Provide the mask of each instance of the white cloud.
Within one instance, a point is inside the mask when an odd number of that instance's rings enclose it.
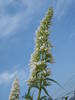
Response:
[[[18,70],[14,72],[8,71],[10,72],[4,72],[0,74],[0,85],[5,85],[11,82],[11,81],[15,78],[16,74],[19,79],[20,85],[26,84],[25,83],[28,78],[28,72],[26,71],[25,73],[25,70],[21,69],[22,70]]]
[[[0,74],[0,85],[9,83],[14,77],[16,74],[16,72],[12,73],[6,72],[4,72]]]
[[[18,28],[19,30],[19,26],[22,26],[22,22],[25,22],[25,29],[27,27],[29,22],[32,18],[29,16],[35,12],[33,11],[39,11],[40,7],[42,3],[43,2],[38,1],[40,2],[33,0],[31,0],[31,2],[28,0],[18,0],[20,1],[14,0],[9,0],[11,1],[7,0],[3,1],[4,0],[0,0],[0,15],[1,13],[0,18],[0,38],[8,37],[14,34],[14,32],[15,34]],[[12,11],[8,12],[6,8],[7,7],[10,5],[14,5],[13,8],[14,6],[16,7],[15,10],[18,8],[16,6],[21,5],[19,6],[24,7],[21,11],[19,10],[18,14],[16,11],[17,14],[14,13],[13,16],[11,12]],[[38,6],[38,7],[34,5],[37,4]],[[12,10],[14,8],[10,9]],[[25,10],[23,10],[24,8]],[[26,6],[26,9],[25,8]]]
[[[35,0],[30,0],[32,1],[26,0],[18,0],[20,1],[14,0],[9,0],[11,1],[7,0],[3,1],[4,0],[0,0],[0,15],[1,13],[0,18],[0,38],[8,37],[15,34],[17,30],[18,30],[21,25],[22,27],[22,22],[26,23],[25,24],[25,26],[23,27],[27,28],[30,20],[33,18],[31,18],[31,14],[33,14],[35,12],[39,13],[37,12],[40,11],[40,7],[41,8],[43,4],[42,5],[42,1],[38,0],[39,1]],[[55,17],[58,19],[60,19],[65,15],[72,4],[73,2],[73,0],[54,0],[56,1],[52,3],[56,4],[54,5],[55,11]],[[11,12],[7,12],[6,10],[6,6],[7,8],[10,4],[11,5],[14,4],[18,4],[14,6],[21,5],[21,3],[23,7],[26,7],[26,9],[24,8],[16,14],[13,14],[12,16]],[[37,3],[37,7],[36,5]],[[23,10],[24,9],[26,10]],[[33,16],[34,18],[34,15]]]
[[[16,1],[14,0],[12,0],[8,1],[10,0],[5,0],[5,2],[2,0],[0,0],[0,38],[2,38],[13,35],[15,32],[16,34],[16,31],[18,28],[20,24],[21,19],[22,21],[23,13],[19,12],[19,13],[11,15],[13,14],[11,12],[7,12],[6,9],[7,6],[8,8],[8,5],[12,5],[12,2],[14,5]],[[13,9],[12,7],[11,11]],[[18,5],[19,5],[19,4],[18,3]],[[16,5],[15,4],[15,6],[16,6]],[[14,7],[14,6],[13,5],[13,7]]]
[[[55,9],[55,16],[59,19],[61,19],[67,12],[70,8],[71,5],[73,4],[74,0],[56,0]]]
[[[19,26],[22,26],[22,22],[25,22],[25,26],[24,26],[25,28],[28,27],[29,22],[32,18],[31,19],[31,14],[33,14],[35,12],[39,13],[37,12],[40,11],[40,7],[41,8],[43,4],[42,5],[42,1],[38,0],[30,0],[32,1],[26,0],[17,0],[19,1],[15,0],[9,0],[11,1],[7,0],[3,1],[4,0],[0,0],[0,38],[8,37],[14,34],[19,28]],[[56,1],[52,3],[56,4],[54,5],[55,11],[55,17],[58,19],[62,18],[67,12],[71,5],[72,5],[73,1],[74,0],[54,0]],[[9,12],[7,12],[6,7],[9,7],[7,6],[11,5],[14,4],[14,6],[12,7],[19,5],[21,5],[21,7],[26,7],[26,9],[24,8],[16,14],[14,14],[12,15],[11,11]],[[36,5],[37,3],[37,7]],[[45,0],[44,1],[45,3]],[[16,11],[16,8],[15,9]],[[23,10],[24,9],[26,10]],[[33,16],[34,18],[34,15]]]
[[[9,36],[13,34],[11,33],[15,33],[13,32],[17,29],[20,19],[21,16],[19,15],[17,15],[13,17],[5,16],[1,17],[0,20],[0,38],[5,37],[9,35]]]

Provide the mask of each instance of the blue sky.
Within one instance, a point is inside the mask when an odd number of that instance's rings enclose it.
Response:
[[[34,44],[35,32],[37,29],[39,25],[41,20],[44,16],[48,9],[48,8],[52,6],[54,8],[54,12],[53,23],[51,30],[52,32],[51,36],[51,40],[54,46],[53,51],[52,50],[55,60],[55,64],[50,66],[50,67],[52,71],[52,77],[55,79],[65,87],[68,90],[72,90],[74,87],[75,81],[74,79],[66,85],[64,86],[64,84],[72,75],[75,75],[75,1],[73,0],[4,0],[0,0],[0,100],[8,100],[9,95],[12,83],[15,76],[17,74],[19,78],[21,90],[21,95],[23,95],[26,89],[26,85],[25,80],[27,80],[29,76],[29,65],[30,57],[34,49]],[[53,97],[57,97],[59,93],[55,93],[59,90],[63,92],[58,86],[54,85],[52,85],[51,88],[48,89],[51,94]]]

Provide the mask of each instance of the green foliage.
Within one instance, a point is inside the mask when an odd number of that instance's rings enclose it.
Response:
[[[49,68],[48,69],[48,65],[54,63],[53,57],[51,51],[53,47],[50,41],[50,27],[52,23],[53,11],[53,9],[51,8],[49,8],[47,13],[43,20],[41,21],[40,26],[37,31],[36,34],[36,39],[35,48],[33,53],[31,57],[30,66],[30,68],[31,72],[30,77],[28,81],[28,84],[29,88],[27,94],[25,95],[25,99],[28,100],[33,100],[33,94],[32,96],[30,95],[31,89],[35,88],[39,91],[38,92],[37,100],[52,100],[52,99],[47,90],[47,87],[51,85],[51,82],[55,83],[61,87],[62,88],[63,88],[59,83],[51,78],[51,72]],[[44,92],[44,96],[41,95],[42,90]]]
[[[47,13],[44,19],[41,21],[40,26],[38,29],[36,33],[36,39],[35,48],[33,53],[31,57],[30,67],[32,71],[31,74],[31,75],[28,81],[29,91],[25,97],[28,96],[26,97],[30,96],[30,91],[33,87],[34,88],[38,89],[38,93],[37,100],[46,100],[46,98],[50,98],[50,100],[51,100],[51,96],[49,95],[47,90],[46,87],[51,85],[51,81],[54,82],[56,82],[50,79],[51,73],[50,69],[47,67],[49,62],[50,63],[52,64],[53,62],[53,57],[51,51],[53,46],[52,45],[50,41],[50,32],[49,27],[50,27],[52,23],[51,19],[52,21],[53,13],[53,9],[51,8],[49,8]],[[46,95],[41,97],[41,95],[42,89]],[[26,100],[28,100],[27,98]]]
[[[31,57],[31,68],[32,72],[30,77],[28,81],[28,83],[29,87],[34,88],[34,87],[38,89],[38,95],[37,100],[40,100],[41,96],[41,91],[43,90],[48,97],[50,97],[46,89],[46,87],[51,85],[51,82],[48,80],[46,79],[49,78],[51,74],[50,69],[47,68],[48,64],[49,63],[53,63],[53,58],[51,52],[51,48],[53,47],[49,39],[50,32],[49,31],[49,27],[51,24],[51,22],[53,14],[53,9],[51,8],[49,9],[48,10],[48,11],[45,17],[41,22],[40,26],[37,31],[36,36],[36,41],[35,48],[34,52]]]

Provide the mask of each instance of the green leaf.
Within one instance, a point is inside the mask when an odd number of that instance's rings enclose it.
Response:
[[[28,94],[25,94],[24,98],[27,100],[33,100],[33,96],[31,96],[31,95],[27,93]]]
[[[48,93],[45,87],[42,87],[42,88],[48,97],[49,95],[50,99],[51,97]]]
[[[39,99],[41,100],[46,99],[47,96],[43,96]]]
[[[37,85],[33,85],[32,83],[31,88],[35,88],[39,89],[39,88]]]
[[[28,92],[29,95],[30,93],[31,87],[29,87]]]
[[[45,79],[51,81],[55,83],[60,87],[65,90],[56,80],[49,78],[47,78]]]

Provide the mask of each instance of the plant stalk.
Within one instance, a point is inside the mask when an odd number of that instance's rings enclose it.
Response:
[[[40,100],[41,90],[41,88],[40,88],[38,93],[38,97],[37,100]]]

